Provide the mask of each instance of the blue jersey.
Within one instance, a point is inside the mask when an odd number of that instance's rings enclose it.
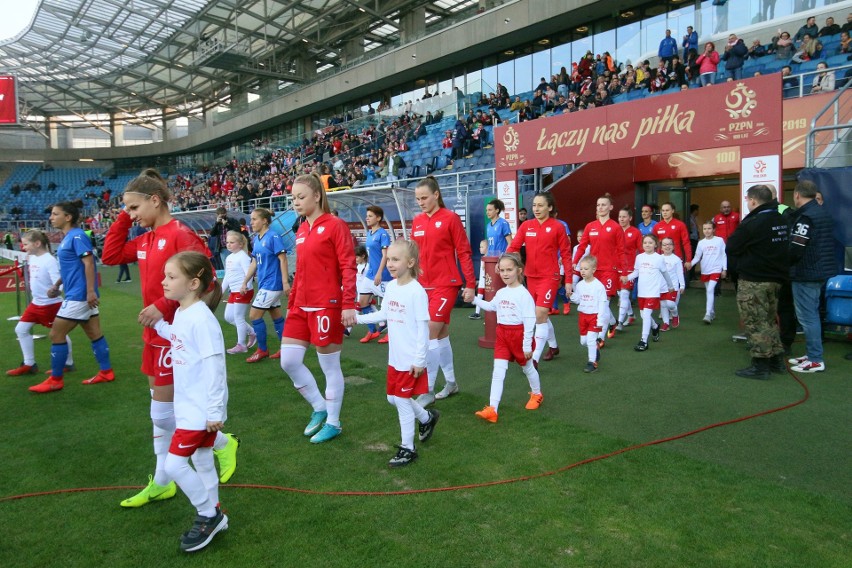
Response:
[[[90,239],[82,229],[75,227],[68,231],[62,240],[57,251],[57,256],[60,268],[60,275],[63,282],[65,299],[75,301],[87,301],[87,285],[83,257],[92,255],[93,248]],[[95,292],[98,293],[97,282],[97,274],[95,274]]]
[[[387,249],[391,245],[391,240],[386,230],[381,227],[372,232],[367,231],[365,247],[368,253],[368,267],[366,273],[366,277],[373,281],[381,264],[383,250]],[[381,281],[392,281],[392,277],[387,268],[382,271]]]
[[[494,223],[489,222],[486,227],[486,234],[488,247],[486,255],[499,257],[507,250],[508,244],[505,236],[511,236],[511,230],[508,222],[502,217],[498,217]]]
[[[652,219],[648,225],[644,225],[644,221],[640,221],[637,227],[643,237],[653,233],[654,226],[658,223]]]
[[[257,266],[257,272],[258,288],[273,291],[283,290],[283,281],[279,256],[287,252],[282,237],[270,229],[261,237],[256,234],[253,239],[252,254]]]

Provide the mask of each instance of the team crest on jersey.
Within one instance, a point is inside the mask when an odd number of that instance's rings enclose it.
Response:
[[[157,245],[158,250],[163,250],[167,242],[165,238],[162,238],[158,240]]]
[[[611,232],[611,227],[606,227],[606,231],[608,232]]]
[[[435,224],[436,229],[437,228],[440,228],[442,224],[442,222],[441,221],[437,221]]]
[[[325,228],[324,226],[319,226],[317,230],[318,234],[322,234],[324,232]]]
[[[545,227],[545,231],[548,233],[551,232],[551,227],[547,227],[546,229]]]

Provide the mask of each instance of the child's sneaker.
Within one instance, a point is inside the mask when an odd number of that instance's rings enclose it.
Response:
[[[530,398],[526,405],[525,404],[525,409],[530,410],[537,410],[540,406],[543,401],[543,394],[538,394],[530,393]]]
[[[703,322],[708,325],[712,323],[713,319],[711,315],[706,313],[703,319]]]
[[[200,550],[208,545],[217,533],[228,529],[228,517],[217,506],[216,514],[212,517],[197,516],[191,529],[182,536],[180,545],[180,549],[185,552],[192,552]]]
[[[226,351],[228,354],[235,354],[244,353],[248,351],[248,347],[241,344],[236,344],[235,346],[231,348]]]
[[[435,399],[439,400],[447,398],[458,393],[459,389],[456,382],[447,382],[444,387],[441,391],[435,394]]]
[[[361,339],[360,338],[360,343],[368,343],[374,339],[378,339],[380,335],[379,331],[373,332],[368,331],[365,336]]]
[[[651,329],[652,340],[657,343],[660,339],[660,327],[658,326]]]
[[[634,350],[638,352],[646,351],[648,350],[648,346],[647,342],[643,341],[639,341],[634,347]]]
[[[380,338],[377,342],[379,344],[388,344],[389,342],[389,336],[390,335],[386,334]]]
[[[482,318],[481,314],[477,313],[473,313],[468,316],[470,320],[479,320]]]
[[[660,327],[660,331],[665,332],[669,331],[670,327],[670,325],[666,323],[662,323]]]
[[[563,306],[563,315],[570,315],[571,311],[571,304],[569,303],[565,303]]]
[[[607,339],[611,339],[615,337],[616,330],[616,326],[611,324],[608,328],[607,333]]]
[[[326,422],[319,431],[319,432],[310,438],[310,442],[316,444],[327,442],[337,437],[342,433],[342,426],[335,426]]]
[[[674,328],[678,328],[679,326],[679,316],[672,316],[671,321],[671,327]]]
[[[476,416],[485,420],[492,423],[496,423],[498,419],[498,414],[494,407],[490,406],[485,406],[482,410],[475,412]]]
[[[428,441],[431,437],[434,431],[434,429],[440,417],[440,412],[436,410],[429,410],[428,413],[430,418],[428,422],[419,424],[418,429],[418,435],[419,441],[424,442]]]
[[[598,366],[596,362],[592,362],[590,361],[585,365],[584,370],[585,373],[592,373],[597,371],[598,367]]]
[[[602,338],[598,338],[596,341],[598,351],[604,348],[605,346],[605,342]]]
[[[555,348],[548,346],[547,350],[544,353],[541,359],[545,361],[551,361],[555,356],[559,355],[560,351],[558,347]]]
[[[417,459],[418,455],[415,450],[410,450],[401,446],[397,446],[398,450],[395,456],[389,460],[388,465],[392,468],[403,467],[408,465]]]
[[[22,363],[19,367],[7,371],[6,374],[9,376],[19,376],[37,374],[39,370],[38,369],[38,365],[34,363],[33,365],[27,365]]]
[[[327,419],[327,411],[313,411],[308,424],[304,430],[304,436],[311,437],[318,433]]]
[[[628,322],[627,320],[626,325],[633,325],[635,322],[635,318],[632,314],[628,318]]]
[[[252,332],[248,334],[248,336],[246,346],[247,349],[250,349],[254,347],[257,343],[257,338],[256,333]]]
[[[615,330],[618,332],[620,332],[624,330],[624,325],[622,322],[618,322],[616,326],[615,325]]]

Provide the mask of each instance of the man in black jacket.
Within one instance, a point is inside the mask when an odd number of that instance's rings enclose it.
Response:
[[[821,291],[827,279],[836,275],[837,271],[834,258],[833,222],[829,212],[820,205],[815,199],[818,189],[812,181],[802,180],[796,186],[793,196],[797,209],[793,215],[789,249],[791,268],[792,291],[797,318],[804,331],[807,355],[789,360],[793,371],[811,373],[825,371],[821,334],[821,326],[819,310]]]
[[[227,216],[227,209],[220,207],[216,209],[217,219],[215,224],[210,231],[210,245],[211,250],[214,254],[213,264],[218,269],[224,269],[224,263],[226,258],[230,254],[226,247],[227,231],[240,231],[240,225],[237,220]]]
[[[747,202],[749,213],[729,238],[726,247],[730,266],[739,276],[737,295],[737,304],[750,346],[752,359],[751,366],[736,371],[736,375],[747,378],[768,379],[773,371],[784,372],[783,349],[776,320],[779,289],[789,273],[788,248],[788,225],[778,211],[778,204],[772,197],[771,189],[765,185],[754,185],[747,190]]]

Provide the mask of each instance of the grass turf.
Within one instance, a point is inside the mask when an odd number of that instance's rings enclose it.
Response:
[[[585,350],[578,345],[575,315],[554,318],[562,354],[541,366],[544,402],[539,412],[524,411],[528,388],[519,367],[510,367],[498,424],[484,423],[472,414],[487,403],[493,354],[475,345],[483,323],[467,320],[468,310],[454,311],[453,341],[460,394],[437,404],[443,415],[432,441],[419,445],[420,460],[406,469],[391,470],[385,465],[399,439],[397,415],[384,399],[385,346],[357,343],[361,327],[344,344],[343,368],[349,382],[343,412],[344,435],[329,443],[314,447],[301,434],[310,412],[274,360],[248,366],[240,356],[228,356],[230,397],[228,429],[243,438],[237,474],[220,492],[232,526],[203,552],[188,558],[176,549],[180,533],[189,528],[194,512],[183,495],[136,510],[121,510],[117,502],[136,491],[112,487],[140,486],[153,468],[146,382],[138,371],[141,348],[135,316],[140,307],[137,284],[112,284],[117,270],[105,267],[102,318],[118,379],[112,384],[84,386],[79,383],[97,370],[83,332],[74,330],[76,372],[68,375],[63,392],[36,396],[24,388],[43,377],[4,377],[0,384],[6,438],[0,469],[0,498],[63,488],[104,487],[104,491],[59,494],[0,502],[2,531],[1,566],[189,565],[268,566],[849,566],[852,513],[848,367],[841,342],[827,342],[828,372],[804,377],[811,399],[794,408],[560,472],[514,483],[408,495],[317,495],[258,487],[271,486],[326,492],[388,492],[473,485],[549,473],[588,458],[798,401],[805,391],[790,375],[775,375],[770,382],[734,378],[733,371],[749,361],[745,348],[729,340],[736,327],[736,310],[730,292],[720,299],[713,326],[702,325],[703,292],[690,289],[682,303],[682,324],[643,354],[632,351],[639,329],[633,326],[607,344],[597,374],[584,375]],[[20,361],[11,321],[0,327],[8,369]],[[0,315],[14,314],[14,295],[0,295]],[[47,369],[49,340],[37,341],[37,360]],[[309,354],[308,364],[319,377],[316,356]],[[224,324],[229,346],[236,333]]]

